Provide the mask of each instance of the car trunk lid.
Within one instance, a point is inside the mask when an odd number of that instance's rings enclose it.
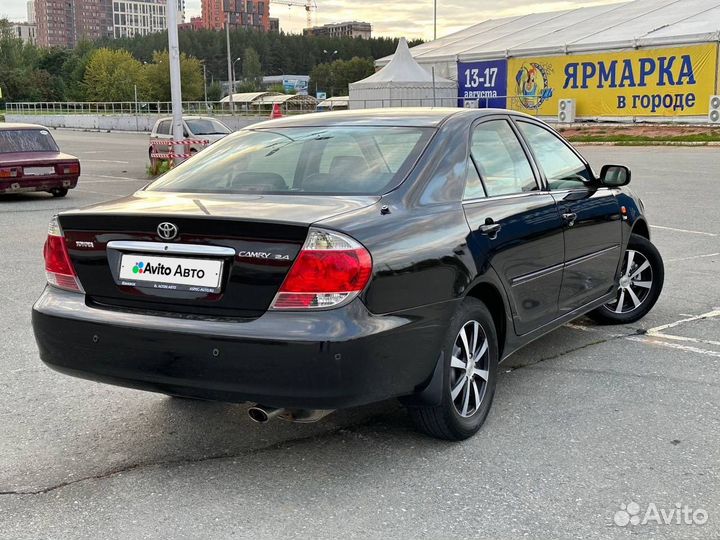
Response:
[[[65,235],[70,257],[90,303],[108,307],[215,317],[257,317],[266,311],[305,241],[310,224],[374,204],[379,197],[335,197],[181,194],[140,192],[130,197],[59,215],[59,221]],[[183,274],[194,270],[205,274],[201,280]],[[176,235],[169,238],[161,224],[169,224]],[[150,272],[147,276],[141,271],[149,266]],[[217,280],[211,278],[216,272]]]

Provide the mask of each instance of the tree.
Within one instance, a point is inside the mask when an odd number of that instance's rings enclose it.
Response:
[[[63,78],[65,89],[65,99],[72,101],[84,101],[86,98],[85,94],[86,90],[84,83],[84,77],[87,65],[92,55],[96,49],[92,42],[85,40],[81,40],[74,49],[70,51],[63,62],[58,76]]]
[[[332,95],[331,91],[333,84],[333,74],[331,64],[327,63],[323,63],[315,66],[310,74],[309,92],[325,92],[330,95]]]
[[[169,61],[169,52],[165,51],[156,51],[153,55],[153,63],[145,65],[145,71],[150,91],[150,99],[160,101],[171,101]],[[202,64],[198,59],[182,53],[180,57],[181,87],[182,100],[189,101],[202,99],[204,90]]]
[[[213,102],[220,101],[223,95],[223,89],[221,84],[217,81],[213,81],[207,88],[207,95],[208,101]]]
[[[262,65],[257,51],[253,47],[249,47],[244,50],[242,65],[242,75],[245,83],[253,83],[256,87],[261,85],[263,74]]]
[[[341,95],[348,95],[349,91],[349,84],[366,78],[374,73],[374,63],[372,59],[355,57],[348,61],[342,60],[337,60],[329,64],[319,64],[311,72],[310,88],[314,91],[326,91],[330,96]]]
[[[248,93],[260,91],[259,85],[254,81],[243,81],[235,85],[235,93]]]
[[[147,82],[142,64],[126,51],[101,48],[92,53],[87,64],[84,77],[85,97],[91,101],[134,101],[135,87],[136,85],[140,96],[147,93]]]

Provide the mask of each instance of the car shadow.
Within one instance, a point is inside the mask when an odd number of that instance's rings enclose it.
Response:
[[[25,193],[6,193],[0,194],[0,202],[36,202],[42,200],[52,200],[57,198],[46,192],[27,192]]]
[[[0,490],[39,490],[83,479],[110,475],[137,468],[201,462],[269,453],[275,450],[290,451],[298,444],[311,444],[319,448],[339,437],[349,436],[361,439],[355,446],[362,448],[362,437],[367,437],[367,451],[371,453],[377,444],[439,448],[450,443],[429,438],[417,432],[403,407],[395,400],[338,411],[313,424],[292,423],[277,419],[262,425],[252,422],[247,415],[248,404],[232,404],[179,398],[67,379],[67,385],[73,395],[80,391],[85,397],[81,406],[67,410],[64,425],[71,426],[70,432],[37,434],[37,440],[51,445],[59,437],[63,439],[62,453],[48,453],[36,446],[32,451],[31,470],[21,465],[0,481]],[[495,402],[481,434],[471,441],[481,440],[497,432],[512,431],[512,426],[505,424],[517,397],[517,381],[535,375],[531,374],[518,379],[515,372],[542,362],[559,360],[565,353],[580,349],[597,341],[602,334],[562,327],[514,355],[501,365]],[[66,408],[67,402],[59,396],[56,406]]]

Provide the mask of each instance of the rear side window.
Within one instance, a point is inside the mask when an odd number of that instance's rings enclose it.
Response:
[[[484,198],[486,195],[480,178],[475,165],[472,159],[468,157],[467,164],[466,184],[463,197],[464,200],[470,200],[480,198]]]
[[[159,123],[157,128],[156,130],[156,134],[165,135],[169,135],[170,133],[170,129],[171,121],[169,120],[164,120]]]
[[[55,152],[59,151],[58,147],[49,131],[42,129],[19,129],[17,130],[0,130],[0,153],[23,152]]]
[[[507,121],[503,120],[493,120],[478,125],[473,134],[471,152],[488,196],[494,196],[521,193],[538,189],[533,172],[527,157],[517,137]]]
[[[375,195],[384,193],[398,185],[409,172],[434,132],[434,128],[376,127],[368,126],[338,127],[284,128],[269,130],[244,130],[231,135],[208,148],[192,160],[170,171],[147,189],[155,191],[232,193],[250,192],[288,194],[298,193]]]

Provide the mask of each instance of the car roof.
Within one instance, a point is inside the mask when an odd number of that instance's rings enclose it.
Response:
[[[183,115],[182,118],[184,120],[195,120],[199,119],[208,120],[219,120],[217,119],[209,116],[191,115]],[[173,116],[166,116],[168,117],[163,117],[158,119],[157,122],[168,120],[173,120]]]
[[[48,128],[44,126],[36,124],[22,123],[0,123],[0,131],[11,130],[48,130]]]
[[[246,129],[260,128],[342,126],[386,126],[409,127],[438,127],[451,117],[460,116],[475,118],[496,114],[514,114],[523,115],[514,111],[502,109],[469,109],[444,107],[446,108],[385,108],[337,111],[296,115],[250,125]]]

